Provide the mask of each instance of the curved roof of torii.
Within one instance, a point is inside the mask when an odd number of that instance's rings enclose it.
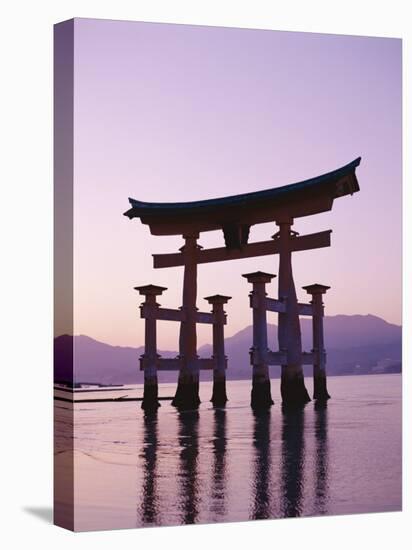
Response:
[[[219,229],[231,224],[248,226],[265,222],[311,215],[330,210],[334,199],[359,191],[359,187],[355,171],[361,160],[359,157],[350,163],[338,169],[304,181],[260,191],[224,197],[191,202],[163,203],[145,202],[129,198],[132,208],[123,214],[131,219],[136,217],[141,219],[142,223],[149,225],[151,233],[155,235],[170,235],[185,234]]]

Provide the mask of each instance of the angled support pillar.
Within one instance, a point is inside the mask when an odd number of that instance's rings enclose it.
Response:
[[[183,235],[185,242],[184,246],[180,249],[184,257],[184,267],[183,298],[182,309],[185,314],[185,320],[181,322],[179,344],[179,356],[182,361],[179,376],[177,389],[172,404],[180,410],[189,410],[198,408],[200,403],[199,394],[199,371],[197,349],[197,341],[196,318],[197,310],[196,306],[197,292],[197,253],[200,248],[197,244],[198,234],[192,234],[188,235]]]
[[[213,389],[211,401],[214,406],[220,407],[225,405],[227,401],[226,386],[226,363],[227,359],[225,355],[224,338],[224,327],[226,316],[223,307],[231,298],[227,296],[218,295],[214,295],[205,298],[212,306],[212,313],[214,314],[213,333],[213,357],[214,361],[213,380]]]
[[[160,405],[158,401],[158,390],[157,367],[158,356],[157,351],[156,316],[155,312],[160,307],[156,300],[156,296],[161,295],[166,288],[153,285],[146,285],[134,288],[142,295],[145,296],[145,301],[141,309],[145,311],[145,347],[143,356],[141,357],[141,361],[144,367],[144,392],[142,404],[142,408],[147,412],[155,412]]]
[[[314,391],[313,398],[318,401],[324,401],[329,400],[330,396],[327,390],[326,369],[326,353],[324,347],[324,332],[323,328],[324,306],[321,295],[325,294],[331,287],[318,284],[314,284],[302,287],[312,298],[311,302],[313,309],[312,323],[313,329],[313,352],[315,357],[315,361],[313,367]]]
[[[252,292],[249,294],[250,300],[250,304],[253,309],[253,345],[251,349],[251,362],[253,366],[251,401],[251,407],[255,410],[261,410],[268,409],[273,403],[271,394],[269,370],[266,358],[268,350],[267,333],[266,295],[265,286],[276,276],[271,274],[265,273],[259,271],[243,275],[253,286]]]
[[[279,240],[279,278],[278,282],[279,294],[279,300],[286,301],[286,311],[278,313],[278,332],[279,348],[281,352],[285,352],[287,357],[287,364],[281,366],[281,392],[283,405],[290,407],[305,405],[310,399],[304,383],[302,364],[302,353],[301,334],[299,316],[299,309],[293,277],[291,257],[293,247],[291,242],[296,234],[291,231],[292,220],[286,219],[276,222],[279,227],[279,232],[273,237]]]

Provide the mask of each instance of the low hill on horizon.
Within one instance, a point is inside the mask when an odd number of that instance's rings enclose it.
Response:
[[[402,328],[373,315],[337,315],[325,317],[324,322],[327,357],[327,371],[329,375],[360,374],[370,374],[382,372],[397,372],[401,371],[402,345]],[[118,384],[134,384],[143,382],[143,374],[139,369],[139,357],[143,352],[143,347],[113,346],[83,335],[73,336],[63,335],[56,338],[54,344],[54,382],[71,383],[72,379],[71,364],[75,358],[75,383]],[[249,351],[252,341],[252,325],[225,339],[226,354],[228,358],[227,379],[248,379],[251,375],[251,367],[249,363]],[[303,351],[311,351],[311,318],[301,318]],[[268,329],[269,346],[274,352],[277,348],[277,325],[269,324]],[[159,372],[159,382],[176,381],[178,372]],[[199,356],[204,357],[211,356],[211,345],[207,344],[199,348]],[[177,351],[158,351],[163,357],[176,357]],[[212,378],[212,372],[201,372],[201,379],[208,380]],[[280,367],[271,367],[272,377],[279,377]],[[310,374],[313,368],[309,365],[304,367],[306,374]]]

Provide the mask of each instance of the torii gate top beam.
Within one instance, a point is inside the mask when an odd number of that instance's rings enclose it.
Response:
[[[332,209],[333,199],[360,191],[355,171],[360,162],[360,157],[346,165],[329,173],[297,183],[261,191],[207,200],[177,203],[154,203],[144,202],[129,198],[132,208],[123,214],[131,219],[136,217],[149,226],[152,235],[184,235],[219,229],[223,229],[227,243],[233,238],[241,240],[241,244],[246,244],[250,225],[274,221],[287,217],[291,219],[316,214]]]

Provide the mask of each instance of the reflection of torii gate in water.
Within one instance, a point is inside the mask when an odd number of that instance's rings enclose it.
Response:
[[[329,397],[326,387],[325,354],[323,347],[323,309],[322,296],[329,287],[317,284],[303,287],[313,298],[310,304],[298,304],[292,272],[291,252],[330,246],[330,231],[300,236],[291,229],[294,219],[331,210],[335,198],[351,194],[359,190],[355,171],[360,162],[358,158],[349,164],[332,172],[301,182],[267,190],[216,199],[182,203],[150,203],[129,199],[132,208],[124,214],[130,218],[140,218],[143,224],[148,224],[152,235],[183,235],[184,244],[179,253],[154,255],[154,268],[184,266],[183,303],[179,310],[160,308],[155,300],[166,288],[150,285],[135,288],[146,297],[140,313],[146,319],[145,352],[140,361],[145,377],[143,408],[152,409],[158,407],[157,384],[157,370],[179,370],[178,386],[173,404],[181,409],[191,409],[199,406],[199,369],[208,368],[214,371],[213,403],[220,406],[226,402],[224,341],[223,328],[226,321],[223,305],[231,298],[218,295],[207,297],[208,302],[212,304],[212,313],[200,313],[196,306],[198,264],[275,254],[279,254],[278,300],[266,298],[265,286],[275,275],[258,272],[244,275],[254,286],[249,298],[253,309],[253,345],[251,351],[253,373],[251,405],[255,408],[267,408],[272,404],[268,364],[281,365],[281,392],[284,405],[300,405],[310,400],[304,384],[302,364],[314,364],[314,399],[324,400]],[[180,321],[179,356],[175,359],[161,359],[156,350],[156,320]],[[196,326],[199,322],[213,324],[213,357],[209,359],[198,359]],[[247,244],[251,225],[272,221],[276,223],[278,230],[270,241]],[[279,352],[271,352],[267,346],[266,310],[278,312],[278,330]],[[302,353],[299,315],[310,315],[313,319],[313,349],[311,353]],[[202,250],[196,241],[202,231],[223,230],[225,247]]]

